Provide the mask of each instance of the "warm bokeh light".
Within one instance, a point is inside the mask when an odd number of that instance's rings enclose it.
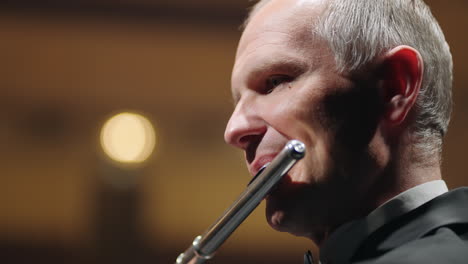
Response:
[[[104,124],[100,135],[101,145],[105,153],[112,159],[118,162],[125,163],[140,163],[145,161],[150,156],[154,149],[156,140],[155,135],[155,131],[150,121],[146,118],[138,114],[126,112],[115,115]]]

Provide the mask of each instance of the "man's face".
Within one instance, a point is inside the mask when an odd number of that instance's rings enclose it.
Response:
[[[232,91],[236,106],[225,131],[225,141],[244,150],[247,164],[251,175],[255,175],[262,166],[273,159],[289,140],[296,139],[304,142],[307,147],[306,156],[285,177],[276,190],[267,197],[267,220],[273,228],[298,235],[312,237],[325,230],[329,224],[341,217],[357,197],[350,197],[365,185],[355,174],[360,174],[361,165],[368,160],[362,155],[372,134],[372,126],[368,120],[361,120],[363,105],[368,104],[367,97],[363,98],[356,86],[348,77],[337,72],[334,58],[326,43],[313,35],[313,24],[324,8],[321,1],[314,1],[306,6],[301,6],[294,1],[280,0],[269,3],[256,13],[245,30],[239,44],[232,76]]]

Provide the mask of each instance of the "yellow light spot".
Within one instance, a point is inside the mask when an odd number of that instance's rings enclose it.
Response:
[[[146,118],[138,114],[126,112],[115,115],[104,124],[100,136],[101,145],[105,153],[112,159],[118,162],[125,163],[140,163],[145,161],[150,156],[154,149],[155,145],[155,131],[150,121]]]

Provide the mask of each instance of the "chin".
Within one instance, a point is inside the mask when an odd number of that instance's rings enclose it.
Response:
[[[284,212],[280,211],[276,211],[272,213],[268,212],[269,211],[267,208],[266,216],[268,224],[275,230],[277,231],[284,232],[288,232],[284,229],[286,229],[283,223],[284,216]]]
[[[267,202],[266,209],[266,216],[268,224],[275,230],[281,232],[286,232],[296,236],[307,236],[302,224],[300,224],[297,217],[294,217],[293,213],[283,209],[276,206],[280,205],[274,201],[274,198],[270,197],[265,201]]]
[[[302,237],[310,238],[311,236],[309,232],[306,232],[304,228],[302,228],[302,225],[294,223],[294,222],[289,219],[287,219],[287,214],[284,212],[280,211],[276,211],[268,215],[268,211],[267,214],[267,221],[270,226],[276,231],[289,233],[295,236]]]
[[[308,238],[316,243],[320,243],[327,232],[325,227],[313,222],[314,219],[309,219],[303,213],[304,207],[300,212],[280,199],[275,199],[275,197],[269,196],[266,200],[266,216],[268,224],[276,231],[289,233],[295,236]]]

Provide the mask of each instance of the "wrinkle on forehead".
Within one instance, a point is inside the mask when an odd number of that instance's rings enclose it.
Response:
[[[285,33],[289,34],[291,40],[302,42],[313,37],[313,29],[314,25],[327,5],[322,4],[328,2],[328,0],[272,0],[261,6],[260,9],[253,14],[242,36],[237,52],[238,55],[245,47],[245,45],[255,39],[258,35],[268,31],[272,32]]]
[[[248,44],[244,45],[243,48],[242,56],[246,57],[247,56],[256,51],[263,46],[270,45],[280,45],[293,40],[293,36],[290,32],[274,31],[268,31],[266,30],[256,35],[250,40],[249,40]],[[269,38],[268,37],[268,41],[259,41],[262,39],[267,39],[264,35],[275,35],[277,36],[273,38]]]
[[[297,0],[296,5],[297,6],[301,7],[302,6],[308,4],[314,4],[316,5],[323,4],[327,1],[325,0]]]
[[[286,2],[288,1],[288,5],[290,6],[294,6],[301,7],[307,4],[322,4],[326,2],[329,2],[329,0],[295,0],[289,1],[287,0],[283,0],[281,1]],[[251,17],[252,17],[260,10],[265,6],[275,1],[271,0],[260,0],[254,5],[244,26],[248,23]],[[295,2],[294,5],[290,5],[292,4],[289,2]]]

